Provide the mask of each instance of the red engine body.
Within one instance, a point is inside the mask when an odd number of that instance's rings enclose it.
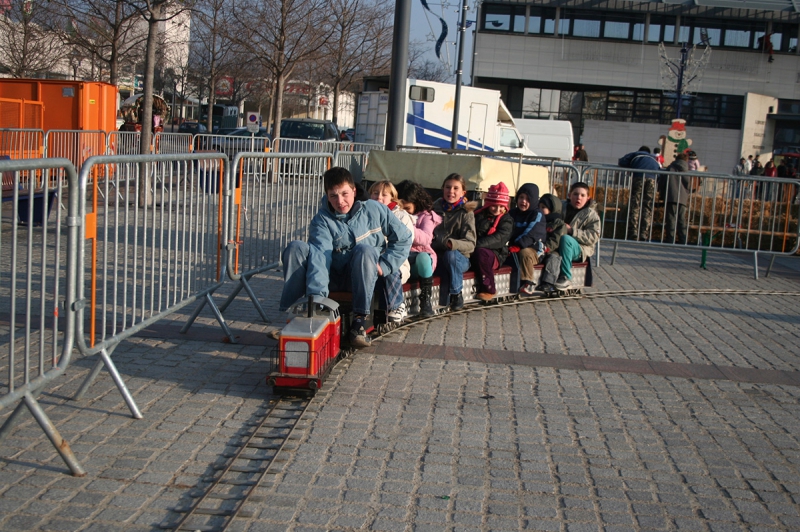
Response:
[[[332,300],[315,295],[311,301],[305,300],[298,301],[289,309],[289,313],[296,315],[281,332],[278,348],[272,353],[272,370],[267,378],[267,383],[275,388],[286,389],[298,389],[315,391],[321,388],[327,374],[335,363],[340,352],[341,322],[338,304]]]

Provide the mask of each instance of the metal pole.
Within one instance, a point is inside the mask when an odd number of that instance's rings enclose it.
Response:
[[[392,56],[388,106],[387,115],[387,125],[385,146],[386,150],[395,151],[397,145],[401,143],[405,123],[406,93],[406,84],[408,65],[408,54],[411,11],[411,0],[397,0],[395,12]]]
[[[462,0],[462,12],[459,30],[459,39],[457,59],[455,98],[455,104],[453,116],[453,122],[451,136],[451,149],[458,149],[458,135],[459,117],[461,93],[463,66],[463,56],[464,40],[466,28],[466,19],[468,11],[468,0]],[[468,149],[468,145],[465,144],[465,149]]]

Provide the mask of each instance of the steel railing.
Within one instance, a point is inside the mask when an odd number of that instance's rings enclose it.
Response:
[[[44,131],[39,129],[0,129],[0,155],[5,155],[14,160],[23,159],[35,159],[45,157],[44,152]]]
[[[193,135],[189,133],[180,133],[158,132],[153,139],[153,152],[160,154],[186,154],[193,152]]]
[[[146,327],[200,299],[212,301],[210,296],[224,283],[227,208],[222,187],[229,163],[223,154],[179,154],[175,155],[105,156],[88,159],[80,173],[80,217],[86,219],[79,244],[77,345],[84,356],[99,354],[100,358],[76,394],[76,400],[87,391],[103,366],[107,368],[135,418],[141,418],[139,410],[112,361],[111,355],[120,342]],[[91,174],[97,170],[114,177],[94,185],[96,193],[101,186],[103,194],[93,193],[91,204],[87,207],[87,196]],[[233,335],[217,311],[215,315],[228,337]]]
[[[0,408],[17,405],[0,429],[0,438],[6,437],[26,406],[32,414],[74,475],[81,476],[85,474],[66,441],[61,436],[35,398],[66,370],[70,363],[74,342],[76,303],[76,276],[78,257],[78,241],[82,220],[79,213],[78,176],[71,162],[62,158],[0,161],[0,173],[14,175],[11,201],[3,204],[3,212],[11,211],[12,221],[10,228],[0,231],[0,248],[4,249],[0,263],[0,302],[5,319],[2,327],[4,340],[0,346],[0,362],[6,375],[6,382],[0,382]],[[46,211],[51,193],[63,197],[68,190],[66,211],[58,204],[54,218]],[[28,186],[27,191],[20,188],[20,175],[42,175],[37,186]],[[25,225],[15,223],[20,217],[28,220]],[[27,210],[27,216],[21,216],[20,210]],[[50,173],[58,174],[59,178],[51,178]]]
[[[798,207],[795,202],[800,182],[786,179],[691,172],[648,171],[644,173],[620,167],[590,164],[584,166],[581,179],[589,183],[602,220],[602,241],[615,243],[613,265],[618,244],[632,242],[706,250],[719,250],[754,253],[754,275],[758,279],[758,254],[792,254],[797,251],[800,238],[798,227]]]
[[[239,284],[219,308],[222,313],[244,288],[262,319],[269,324],[266,313],[249,284],[250,278],[259,273],[277,267],[281,261],[281,253],[289,241],[307,238],[309,225],[324,195],[322,176],[332,163],[332,156],[326,153],[292,154],[259,153],[245,153],[237,155],[233,162],[232,178],[228,185],[228,193],[232,199],[228,264],[228,276]]]
[[[88,158],[106,154],[107,150],[107,137],[105,131],[48,130],[45,136],[45,157],[62,157],[70,160],[76,169],[80,169]]]
[[[106,155],[138,155],[140,152],[140,145],[141,133],[133,131],[116,131],[108,133],[107,148]]]

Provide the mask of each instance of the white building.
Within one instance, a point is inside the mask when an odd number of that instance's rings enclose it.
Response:
[[[473,68],[473,85],[500,90],[513,117],[570,119],[578,139],[586,145],[591,161],[611,163],[643,144],[653,147],[675,116],[677,97],[663,91],[659,43],[664,42],[668,57],[679,63],[681,44],[696,45],[695,60],[711,45],[711,53],[700,82],[693,85],[694,96],[683,100],[681,117],[687,120],[687,131],[701,160],[710,170],[728,172],[743,154],[769,153],[775,148],[800,144],[800,57],[797,44],[800,15],[795,3],[788,0],[695,0],[641,1],[603,0],[494,0],[480,4]],[[762,44],[765,33],[772,44],[774,61]]]

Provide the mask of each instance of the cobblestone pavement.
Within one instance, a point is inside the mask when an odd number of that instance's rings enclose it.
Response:
[[[553,367],[537,362],[570,357],[636,366],[644,360],[679,367],[715,366],[794,374],[798,371],[798,296],[679,294],[630,296],[497,307],[439,319],[398,331],[352,359],[319,400],[319,412],[297,448],[259,490],[263,501],[251,504],[252,517],[234,523],[233,530],[800,530],[800,387],[763,380],[685,377]],[[89,474],[73,479],[29,414],[0,445],[0,530],[152,530],[175,519],[173,508],[184,506],[260,414],[269,396],[264,380],[271,343],[262,334],[274,326],[258,323],[252,306],[242,294],[226,315],[241,343],[228,345],[207,311],[187,336],[176,334],[185,313],[121,344],[113,356],[145,419],[134,421],[105,371],[80,403],[68,400],[95,361],[80,358],[40,401]],[[754,281],[750,257],[712,253],[707,271],[698,269],[699,253],[621,246],[614,267],[606,248],[593,291],[649,288],[774,290],[800,293],[800,261],[781,258],[769,278]],[[506,364],[454,359],[448,346],[515,352],[520,363]],[[275,299],[281,280],[276,275],[259,277],[253,284],[275,323],[281,323]],[[403,356],[384,355],[394,343],[403,342],[411,351]],[[442,357],[421,356],[425,348]]]

